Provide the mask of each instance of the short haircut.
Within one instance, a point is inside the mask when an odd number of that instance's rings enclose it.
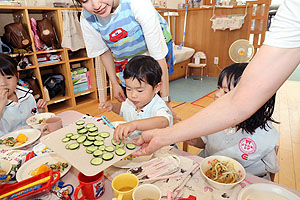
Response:
[[[273,119],[272,115],[274,111],[275,104],[275,100],[276,92],[261,108],[254,113],[251,117],[237,125],[237,130],[241,129],[245,131],[246,133],[253,134],[258,127],[262,128],[266,130],[267,130],[267,127],[270,128],[267,122],[270,121],[275,123],[279,123]],[[248,63],[235,63],[223,69],[219,76],[218,81],[218,86],[222,88],[222,83],[224,78],[227,77],[227,89],[232,90],[231,86],[236,87]]]
[[[126,64],[124,71],[124,79],[130,79],[128,78],[136,79],[140,82],[145,82],[152,86],[154,88],[157,84],[161,82],[162,72],[162,70],[159,64],[155,59],[150,56],[142,55],[138,55],[134,57]]]
[[[17,66],[18,65],[16,61],[11,57],[5,54],[1,53],[0,54],[0,72],[2,76],[7,75],[12,75],[18,77]]]

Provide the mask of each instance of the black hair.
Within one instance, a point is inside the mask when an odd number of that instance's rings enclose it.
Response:
[[[1,53],[0,54],[0,72],[2,76],[7,75],[12,75],[18,77],[17,67],[18,63],[11,57],[5,54]]]
[[[268,120],[275,123],[279,123],[272,118],[272,115],[274,111],[276,92],[266,103],[249,118],[236,126],[238,130],[242,129],[244,131],[252,135],[258,127],[265,129],[267,132],[267,127],[270,128],[268,124]],[[227,87],[229,91],[233,89],[231,86],[235,87],[238,83],[241,77],[243,72],[248,64],[249,63],[235,63],[223,69],[219,76],[218,81],[218,86],[222,88],[222,83],[224,78],[226,77],[227,79]]]
[[[155,59],[150,56],[142,55],[138,55],[134,57],[126,64],[124,71],[124,79],[130,79],[128,78],[136,79],[141,83],[142,81],[147,83],[153,87],[154,88],[157,84],[161,82],[162,72],[162,70],[159,64]]]

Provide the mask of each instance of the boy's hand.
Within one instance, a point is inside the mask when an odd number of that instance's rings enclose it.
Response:
[[[107,113],[108,112],[112,111],[113,107],[113,104],[108,102],[103,102],[99,103],[98,109],[100,110],[105,109],[106,109]]]
[[[8,90],[6,89],[0,89],[0,107],[5,107],[5,106],[8,102]]]
[[[115,141],[118,142],[121,140],[123,140],[127,138],[129,134],[130,133],[136,130],[136,125],[133,120],[132,122],[124,123],[125,124],[120,124],[116,127],[114,132],[114,136],[113,136]]]
[[[39,99],[37,103],[36,103],[39,113],[41,113],[45,112],[45,108],[47,107],[47,101],[43,100],[44,99]]]

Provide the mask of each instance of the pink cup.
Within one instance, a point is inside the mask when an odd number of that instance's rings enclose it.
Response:
[[[48,134],[57,130],[63,127],[62,123],[62,119],[60,117],[56,116],[52,117],[51,117],[47,119],[46,118],[45,125],[42,127],[41,132],[44,134]]]

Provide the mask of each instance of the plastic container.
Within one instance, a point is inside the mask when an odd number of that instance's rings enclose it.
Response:
[[[11,184],[7,184],[1,185],[5,187],[1,187],[0,192],[0,199],[7,197],[14,200],[19,199],[28,199],[28,198],[48,191],[51,190],[52,186],[53,185],[58,181],[60,177],[60,173],[58,171],[54,171],[50,170],[41,174],[32,177],[20,182]],[[25,188],[20,191],[14,192],[13,192],[22,187]],[[55,174],[58,176],[54,179],[53,175]],[[51,177],[46,181],[42,181],[44,180],[48,178],[46,177]],[[10,194],[6,196],[5,194],[8,194],[9,192]],[[29,185],[32,184],[31,186]]]

